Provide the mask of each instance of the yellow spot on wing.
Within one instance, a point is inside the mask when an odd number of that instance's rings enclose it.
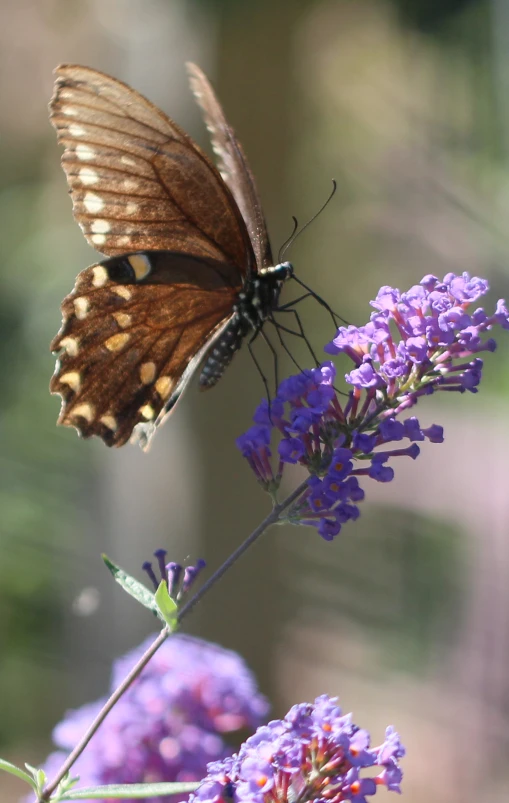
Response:
[[[147,276],[151,269],[150,260],[144,255],[140,254],[136,254],[128,257],[128,261],[133,269],[137,281],[141,280]]]
[[[103,234],[109,232],[111,228],[111,224],[107,220],[99,219],[93,221],[91,225],[91,231],[94,233],[99,233]]]
[[[73,371],[62,374],[59,378],[60,383],[68,385],[74,392],[78,392],[81,386],[81,380],[80,373],[76,371]]]
[[[82,167],[79,171],[79,177],[81,181],[85,185],[90,185],[98,182],[99,177],[96,171],[91,168],[87,167]]]
[[[130,338],[130,334],[126,333],[118,333],[109,338],[105,341],[105,345],[108,350],[113,351],[117,351],[121,349],[125,346],[127,342]]]
[[[160,396],[164,399],[168,396],[171,390],[173,384],[173,380],[168,376],[162,376],[156,381],[155,386],[156,390]]]
[[[140,414],[147,420],[149,420],[153,418],[155,414],[154,410],[150,404],[146,404],[139,409]]]
[[[125,285],[119,285],[112,288],[113,292],[122,298],[126,300],[131,300],[132,293]]]
[[[73,357],[78,354],[79,348],[78,339],[68,336],[63,338],[60,342],[60,347],[64,348],[68,355]]]
[[[94,410],[93,406],[89,403],[82,403],[73,408],[70,412],[70,417],[74,417],[79,416],[85,418],[89,423],[93,420],[94,414]]]
[[[83,320],[87,316],[89,309],[89,299],[83,296],[76,298],[73,302],[76,316],[79,320]]]
[[[114,416],[110,414],[107,414],[100,417],[100,422],[113,432],[116,431],[118,425]]]
[[[129,314],[121,312],[116,312],[112,314],[114,318],[120,327],[125,328],[131,325],[132,318],[133,317]]]
[[[83,161],[91,159],[95,156],[95,150],[88,145],[84,144],[85,143],[81,143],[76,146],[75,152],[79,159]]]
[[[148,385],[153,382],[156,374],[156,366],[154,362],[150,361],[142,364],[140,370],[140,377],[142,384]]]
[[[108,280],[108,273],[105,267],[101,265],[96,265],[92,270],[93,274],[92,285],[97,288],[104,286]]]
[[[104,201],[101,197],[96,194],[92,192],[87,192],[84,198],[83,203],[87,212],[91,214],[95,214],[101,211],[104,206]]]

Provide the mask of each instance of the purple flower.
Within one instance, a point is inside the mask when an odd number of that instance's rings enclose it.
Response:
[[[357,505],[365,496],[357,478],[368,477],[379,482],[390,482],[395,474],[389,462],[402,457],[416,458],[419,453],[418,441],[443,442],[443,429],[438,424],[424,429],[415,416],[402,420],[402,416],[423,397],[439,391],[477,393],[482,377],[483,362],[477,354],[495,349],[497,343],[485,334],[496,325],[509,330],[509,312],[504,301],[499,299],[494,313],[489,315],[481,308],[468,308],[489,290],[485,279],[450,273],[441,280],[431,274],[405,292],[384,285],[371,305],[375,309],[365,326],[342,326],[324,350],[331,354],[343,354],[352,361],[351,370],[344,375],[351,391],[342,395],[335,389],[336,371],[331,361],[283,380],[270,407],[266,401],[255,413],[255,425],[236,442],[261,483],[275,500],[285,465],[298,464],[308,471],[307,487],[285,514],[285,519],[296,524],[315,526],[322,537],[329,541],[338,534],[345,522],[356,519],[360,513]],[[272,469],[270,445],[274,433],[279,439],[277,451],[279,462],[276,470]],[[389,449],[390,444],[407,440],[411,445]]]
[[[222,735],[246,728],[254,728],[266,718],[268,702],[258,691],[252,674],[237,654],[191,636],[172,635],[159,649],[137,679],[112,710],[73,767],[73,773],[81,776],[77,788],[103,784],[201,780],[210,762],[224,760],[231,752]],[[51,776],[101,709],[104,699],[67,713],[63,721],[54,729],[53,738],[58,748],[64,752],[53,753],[48,759],[44,768]],[[150,637],[139,647],[115,662],[112,674],[111,691],[117,686],[153,641]],[[148,798],[148,803],[160,803],[171,798]]]
[[[261,728],[242,745],[238,753],[228,760],[209,765],[207,776],[195,793],[190,796],[189,803],[218,803],[229,800],[233,803],[289,803],[296,800],[315,801],[366,803],[366,798],[375,794],[378,786],[383,785],[391,791],[398,791],[402,775],[398,763],[405,753],[393,728],[387,728],[385,743],[371,749],[369,733],[353,724],[351,715],[343,715],[334,698],[323,695],[312,704],[305,703],[294,706],[282,720],[276,720]],[[366,777],[365,768],[378,766],[382,772]]]

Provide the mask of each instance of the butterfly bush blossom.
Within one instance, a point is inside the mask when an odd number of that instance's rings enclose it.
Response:
[[[267,700],[258,691],[254,677],[243,661],[236,653],[190,636],[172,635],[159,649],[129,689],[111,711],[73,767],[72,774],[81,776],[77,788],[101,784],[176,781],[200,781],[204,776],[209,762],[223,759],[231,753],[223,735],[247,728],[252,731],[265,720],[269,708]],[[104,699],[69,712],[53,732],[54,741],[64,752],[52,753],[44,768],[49,777],[56,773],[69,751],[73,748],[104,704]],[[114,663],[111,684],[113,692],[154,640],[150,637],[136,649]],[[172,798],[150,797],[148,803],[162,803]]]
[[[209,764],[207,776],[195,793],[190,796],[189,803],[286,803],[314,801],[337,803],[348,800],[352,803],[366,803],[366,796],[374,795],[380,785],[399,793],[402,773],[398,765],[405,752],[393,727],[387,727],[384,743],[371,749],[369,733],[353,724],[351,715],[343,715],[334,698],[324,695],[317,698],[313,704],[304,703],[293,706],[283,720],[276,720],[261,728],[243,744],[237,755]],[[377,766],[381,769],[377,775],[368,778],[364,768]]]
[[[488,315],[482,307],[471,308],[489,289],[485,279],[449,273],[441,280],[431,274],[404,293],[387,286],[382,287],[371,305],[375,310],[365,326],[342,326],[324,351],[332,355],[345,354],[354,364],[344,378],[352,390],[341,400],[335,388],[336,369],[331,361],[282,381],[270,406],[265,399],[255,412],[253,425],[236,443],[264,488],[274,497],[281,480],[285,464],[301,464],[309,473],[306,491],[287,513],[286,519],[295,523],[316,526],[322,537],[330,541],[339,533],[343,524],[360,516],[357,503],[365,497],[358,478],[368,476],[379,482],[390,482],[395,474],[388,461],[398,457],[416,458],[420,451],[417,443],[426,440],[436,443],[443,442],[443,428],[437,424],[423,428],[417,418],[406,414],[422,397],[437,391],[477,392],[484,364],[478,353],[496,350],[495,340],[483,337],[495,324],[509,330],[509,312],[503,300],[498,301],[494,313]],[[272,462],[271,441],[274,430],[279,436],[277,468]]]

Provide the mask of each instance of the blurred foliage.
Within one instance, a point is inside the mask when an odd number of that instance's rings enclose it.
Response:
[[[425,675],[434,663],[445,657],[457,634],[465,591],[461,584],[465,559],[461,534],[447,523],[397,508],[379,507],[368,503],[362,510],[362,516],[355,524],[347,526],[333,545],[317,543],[316,533],[307,533],[286,556],[285,607],[289,619],[302,616],[306,619],[320,621],[323,627],[330,617],[331,625],[337,617],[353,622],[365,639],[377,645],[381,662],[393,670],[402,670]],[[298,593],[291,581],[299,577]]]
[[[413,27],[425,33],[440,33],[443,29],[447,25],[470,6],[483,4],[483,0],[390,0],[396,8],[403,24]]]

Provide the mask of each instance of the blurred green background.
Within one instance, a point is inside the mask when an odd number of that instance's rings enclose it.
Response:
[[[46,117],[54,65],[72,61],[104,70],[142,91],[206,146],[205,132],[186,82],[185,60],[197,61],[209,75],[249,157],[261,191],[275,253],[291,231],[291,214],[304,221],[325,201],[333,176],[339,183],[334,201],[288,253],[299,275],[349,320],[361,324],[379,285],[411,286],[424,274],[466,270],[489,277],[495,297],[508,295],[509,125],[509,5],[506,0],[255,0],[81,0],[20,0],[0,10],[1,141],[0,200],[1,263],[0,326],[0,753],[11,761],[40,763],[50,749],[50,730],[66,710],[104,694],[112,659],[135,645],[154,628],[151,618],[114,587],[98,557],[104,551],[134,574],[157,546],[167,547],[170,559],[191,562],[201,555],[213,570],[266,514],[270,506],[234,446],[264,391],[247,353],[241,352],[214,392],[198,395],[194,387],[158,436],[148,456],[130,445],[117,452],[54,425],[60,402],[47,391],[54,363],[47,346],[60,324],[59,304],[78,272],[96,259],[74,222],[55,137]],[[433,398],[420,405],[420,420],[446,426],[446,443],[425,446],[418,462],[400,464],[391,486],[370,485],[361,518],[330,545],[306,528],[272,530],[206,599],[188,621],[189,630],[239,651],[250,662],[279,716],[292,704],[325,692],[339,695],[342,705],[380,740],[389,721],[399,729],[406,747],[404,794],[414,803],[506,802],[509,791],[509,500],[507,492],[507,406],[509,350],[504,342],[488,360],[481,396]],[[332,336],[328,319],[311,303],[302,312],[316,349]],[[23,790],[7,776],[0,776],[0,800],[15,800]],[[288,489],[299,480],[298,471],[288,474]]]

